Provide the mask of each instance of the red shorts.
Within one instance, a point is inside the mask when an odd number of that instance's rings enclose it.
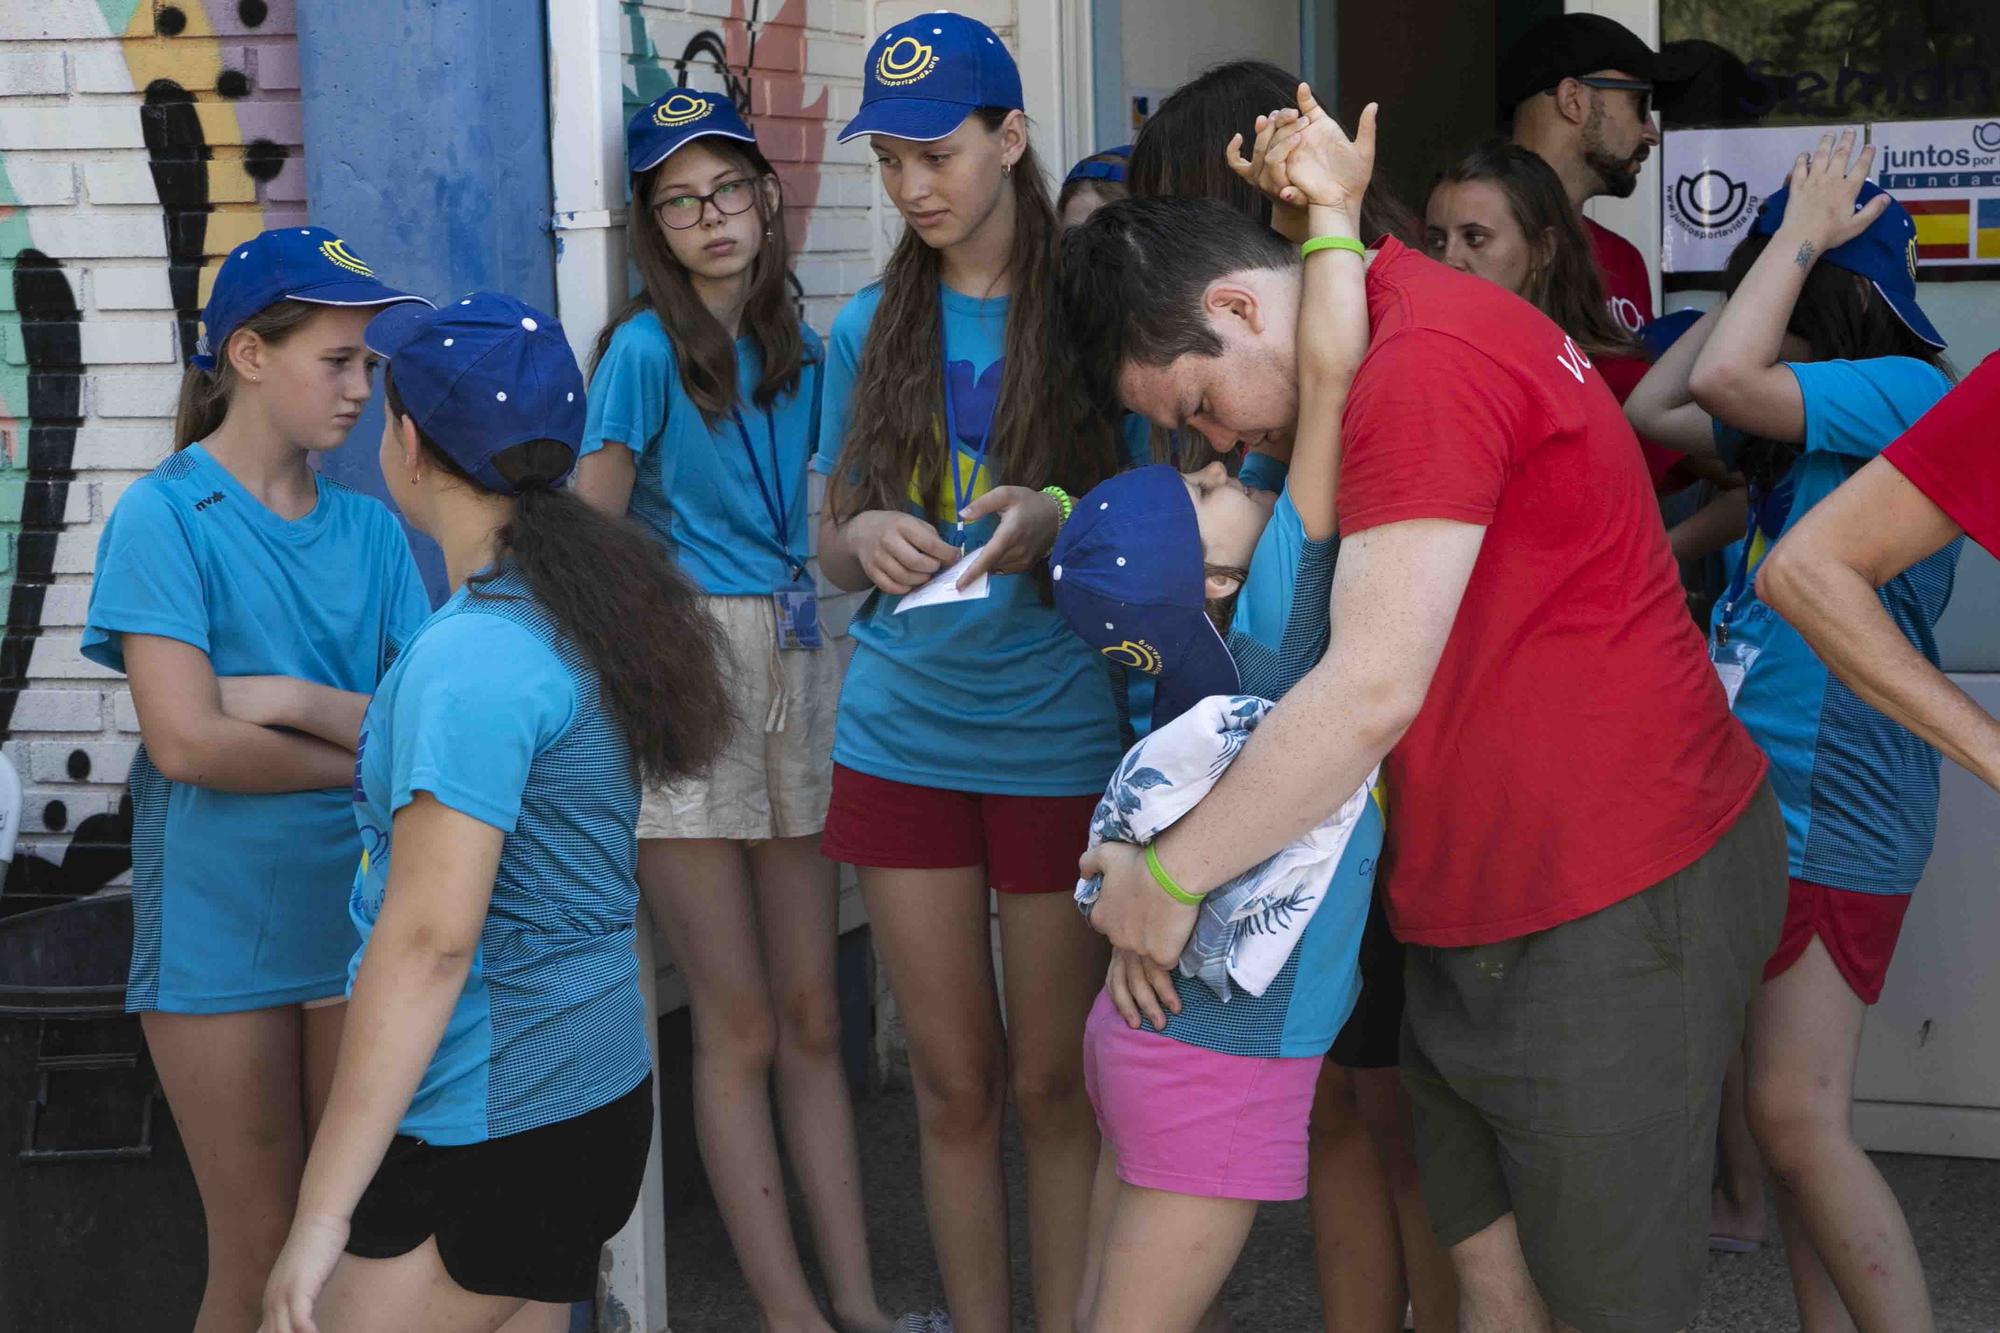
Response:
[[[828,859],[863,867],[899,869],[941,869],[985,865],[991,887],[1001,893],[1031,894],[1073,891],[1078,878],[1077,862],[1087,845],[1090,820],[1099,796],[1012,796],[953,791],[881,779],[834,764],[830,803],[822,835],[821,852]]]
[[[1764,980],[1772,980],[1798,961],[1816,934],[1822,941],[1836,967],[1858,997],[1872,1006],[1879,998],[1911,896],[1907,894],[1879,894],[1823,886],[1794,878],[1789,881],[1788,902],[1778,947],[1765,966]]]

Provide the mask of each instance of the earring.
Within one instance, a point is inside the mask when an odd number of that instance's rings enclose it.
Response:
[[[763,239],[768,242],[773,238],[773,229],[767,226],[763,232]]]
[[[1003,178],[1011,176],[1012,163],[1003,163],[1002,172]]]

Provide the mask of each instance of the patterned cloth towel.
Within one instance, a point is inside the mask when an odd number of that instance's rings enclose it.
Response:
[[[1221,1000],[1229,1001],[1231,983],[1251,995],[1261,997],[1300,941],[1365,809],[1376,774],[1372,774],[1331,817],[1295,842],[1208,894],[1177,968],[1182,976],[1203,981]],[[1120,764],[1093,816],[1089,846],[1113,840],[1145,846],[1201,801],[1240,752],[1272,704],[1255,696],[1211,696],[1136,744]],[[1088,917],[1102,885],[1099,876],[1080,880],[1074,895],[1080,910]]]

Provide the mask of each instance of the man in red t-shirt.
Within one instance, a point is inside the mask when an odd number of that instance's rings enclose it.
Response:
[[[1448,269],[1386,240],[1367,274],[1371,343],[1346,399],[1337,501],[1341,532],[1326,656],[1265,720],[1212,794],[1153,843],[1159,874],[1131,848],[1093,852],[1113,943],[1171,965],[1194,915],[1153,881],[1203,895],[1301,836],[1386,757],[1391,852],[1382,871],[1391,925],[1410,948],[1404,1053],[1426,1201],[1477,1326],[1675,1328],[1691,1320],[1700,1299],[1719,1086],[1785,909],[1785,838],[1762,755],[1734,719],[1683,603],[1629,425],[1586,357],[1540,312],[1497,285]],[[1297,409],[1298,254],[1289,244],[1212,200],[1147,199],[1107,207],[1065,242],[1062,305],[1084,359],[1134,412],[1225,444],[1289,435]]]
[[[1792,624],[1831,670],[1870,705],[1903,724],[1996,789],[2000,789],[2000,723],[1911,646],[1883,609],[1875,589],[1964,534],[2000,557],[2000,447],[1995,444],[1993,424],[2000,409],[2000,356],[1990,357],[1895,442],[1807,514],[1769,554],[1758,573],[1757,595]]]
[[[1511,140],[1544,158],[1556,172],[1578,213],[1589,199],[1602,194],[1624,199],[1634,192],[1642,165],[1661,138],[1649,113],[1658,57],[1638,36],[1614,20],[1593,14],[1566,14],[1534,26],[1511,46],[1498,67],[1497,90],[1500,115],[1512,122]],[[1584,222],[1613,318],[1632,335],[1655,317],[1648,269],[1639,251],[1628,241],[1587,218]]]

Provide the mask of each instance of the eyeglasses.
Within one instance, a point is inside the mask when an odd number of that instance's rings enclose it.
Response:
[[[704,213],[704,207],[712,202],[718,214],[725,217],[739,215],[751,208],[755,201],[754,181],[746,179],[737,179],[723,182],[707,194],[677,194],[654,204],[653,211],[665,227],[672,229],[687,229],[698,225]]]
[[[1648,81],[1598,76],[1578,76],[1576,81],[1590,88],[1636,92],[1638,96],[1638,114],[1642,120],[1650,116],[1654,85]]]

